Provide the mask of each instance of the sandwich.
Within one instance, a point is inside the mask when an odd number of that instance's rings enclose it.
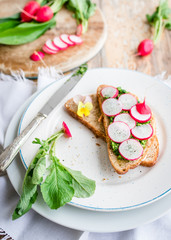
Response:
[[[65,107],[69,114],[90,129],[96,136],[101,138],[106,141],[107,145],[109,159],[113,167],[118,174],[125,174],[128,170],[136,167],[140,164],[147,167],[151,167],[156,163],[159,151],[159,143],[156,134],[156,127],[155,118],[150,108],[146,105],[145,101],[140,104],[138,97],[131,93],[119,87],[117,88],[106,85],[100,85],[97,90],[98,93],[87,96],[92,105],[92,108],[88,114],[79,114],[78,109],[79,101],[75,101],[75,97],[69,100],[65,103]],[[86,102],[87,97],[83,97],[82,102]]]

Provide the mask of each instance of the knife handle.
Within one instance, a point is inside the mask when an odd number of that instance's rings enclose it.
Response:
[[[10,164],[19,151],[21,147],[26,141],[29,137],[43,120],[48,116],[39,112],[36,116],[22,132],[19,136],[15,138],[13,142],[1,153],[0,158],[0,172],[2,172],[6,170],[6,169]]]

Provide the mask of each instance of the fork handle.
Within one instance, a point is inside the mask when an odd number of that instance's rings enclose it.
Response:
[[[1,153],[0,158],[0,172],[4,172],[11,163],[19,151],[21,147],[26,141],[38,126],[47,116],[47,115],[40,113],[39,112],[36,116],[22,132],[19,136],[15,138],[13,142]]]

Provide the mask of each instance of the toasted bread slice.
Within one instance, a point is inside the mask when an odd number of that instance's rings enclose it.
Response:
[[[101,112],[99,106],[97,96],[96,94],[91,94],[93,95],[90,95],[92,99],[93,109],[88,117],[79,117],[77,114],[77,110],[78,106],[77,105],[73,100],[74,99],[70,99],[65,103],[65,107],[67,111],[71,116],[79,121],[88,128],[94,133],[96,137],[102,138],[106,142],[106,138],[104,128],[102,122],[101,116]],[[155,132],[152,138],[148,142],[146,146],[146,150],[144,156],[144,157],[140,164],[143,166],[149,167],[153,166],[156,163],[158,155],[159,149],[159,144]],[[153,128],[155,129],[154,119],[153,117]]]
[[[106,140],[105,133],[102,121],[99,120],[101,116],[101,112],[100,111],[96,94],[92,94],[94,95],[90,95],[90,96],[92,100],[93,108],[91,111],[89,116],[85,117],[86,116],[81,117],[77,115],[77,110],[78,106],[74,101],[73,99],[68,100],[65,104],[65,107],[69,114],[73,117],[79,121],[92,131],[95,135],[96,137],[100,137],[101,138],[105,141]]]
[[[153,162],[155,165],[155,163],[157,159],[159,146],[157,138],[155,132],[151,138],[147,140],[146,146],[144,150],[143,155],[138,159],[134,161],[120,160],[117,157],[114,153],[111,147],[111,141],[108,135],[107,130],[110,123],[109,119],[103,112],[102,108],[103,98],[100,93],[103,88],[108,86],[106,85],[100,85],[97,90],[97,96],[99,104],[100,109],[103,116],[103,124],[105,129],[106,139],[108,151],[109,159],[112,165],[118,174],[125,174],[130,169],[132,169],[138,166],[142,162],[144,166],[152,166]],[[155,129],[155,121],[153,116],[151,120],[151,124]]]

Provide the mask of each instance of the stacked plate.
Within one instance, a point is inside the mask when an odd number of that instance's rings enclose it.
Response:
[[[46,206],[40,196],[33,209],[43,216],[59,224],[75,229],[99,232],[111,232],[131,229],[160,217],[163,214],[171,207],[170,203],[171,199],[171,176],[170,172],[171,164],[170,160],[171,150],[169,147],[169,141],[171,138],[171,115],[170,111],[171,107],[171,89],[161,82],[141,73],[126,70],[105,68],[89,70],[73,90],[61,102],[51,113],[47,118],[32,135],[21,149],[20,154],[20,161],[18,156],[8,169],[8,173],[10,180],[17,192],[21,193],[21,187],[25,171],[22,164],[23,162],[25,169],[29,165],[37,150],[37,146],[31,144],[34,138],[46,139],[57,130],[61,128],[62,121],[66,122],[72,133],[72,139],[67,140],[62,138],[58,141],[57,148],[57,155],[64,165],[74,169],[79,170],[86,176],[96,181],[96,189],[95,193],[92,197],[84,199],[74,198],[70,203],[58,210],[51,210]],[[130,171],[124,175],[118,175],[111,166],[107,155],[106,144],[103,140],[95,138],[91,131],[67,114],[64,109],[64,103],[70,98],[78,94],[85,95],[95,93],[97,88],[101,84],[112,85],[116,87],[120,86],[128,91],[134,93],[142,100],[146,95],[146,102],[151,108],[155,116],[157,123],[157,133],[159,141],[160,151],[158,161],[155,166],[150,168],[139,166],[135,169]],[[60,81],[55,82],[33,96],[21,107],[12,120],[7,132],[5,144],[8,145],[13,139],[18,128],[18,134],[23,130],[54,92],[63,84],[67,77]]]

